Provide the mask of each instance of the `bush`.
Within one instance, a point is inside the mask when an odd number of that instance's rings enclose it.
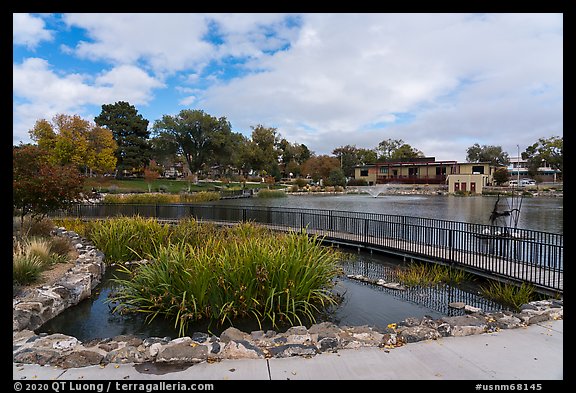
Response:
[[[205,319],[222,325],[225,321],[232,322],[237,318],[254,317],[260,324],[266,320],[277,326],[284,323],[303,324],[302,319],[314,321],[314,316],[322,308],[336,303],[330,291],[332,280],[340,271],[338,265],[339,253],[333,249],[322,246],[320,240],[303,233],[278,234],[261,227],[248,223],[213,231],[213,227],[206,231],[198,223],[190,222],[188,230],[195,226],[201,230],[201,243],[171,242],[162,244],[151,254],[146,257],[154,262],[139,265],[132,271],[125,267],[121,270],[130,276],[126,279],[114,279],[121,287],[110,301],[116,302],[115,311],[136,312],[147,314],[150,319],[160,316],[173,319],[181,335],[186,334],[188,322]]]
[[[353,178],[348,181],[347,186],[368,186],[368,184],[366,180],[364,179],[357,179]]]
[[[286,193],[282,190],[277,190],[261,189],[256,195],[260,198],[279,198],[286,197]]]

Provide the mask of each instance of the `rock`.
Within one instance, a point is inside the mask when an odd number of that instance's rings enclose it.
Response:
[[[324,337],[318,341],[319,348],[320,352],[325,352],[331,350],[333,350],[337,348],[339,344],[339,342],[338,338],[334,337]]]
[[[472,313],[477,313],[483,311],[480,308],[469,305],[465,305],[464,308],[465,312]]]
[[[294,344],[281,345],[281,346],[267,348],[272,356],[279,358],[283,358],[288,357],[301,355],[302,356],[312,356],[318,353],[318,349],[314,345]]]
[[[198,363],[206,360],[208,355],[208,348],[206,345],[198,344],[192,341],[190,337],[185,337],[181,339],[172,340],[169,344],[161,345],[156,356],[156,362],[162,362],[187,363]]]
[[[62,359],[60,361],[58,365],[63,368],[76,368],[83,367],[100,364],[103,359],[102,354],[97,353],[93,351],[85,350],[78,351],[74,351]]]
[[[226,343],[232,341],[243,340],[247,340],[250,338],[248,334],[243,332],[238,329],[234,327],[229,327],[221,333],[220,338],[221,343]]]
[[[231,341],[227,342],[225,346],[220,353],[223,358],[233,359],[252,358],[250,359],[264,358],[264,353],[261,349],[257,347],[245,340],[240,340],[236,341]]]
[[[450,302],[448,305],[449,307],[457,309],[462,309],[467,305],[463,302]]]
[[[416,342],[426,340],[435,340],[443,336],[435,329],[419,325],[421,326],[417,326],[407,327],[401,330],[399,333],[400,338],[405,342],[408,343]]]

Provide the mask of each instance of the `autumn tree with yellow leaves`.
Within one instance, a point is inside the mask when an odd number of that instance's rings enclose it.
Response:
[[[47,119],[38,119],[33,129],[29,131],[32,140],[36,142],[39,148],[48,153],[48,161],[53,164],[64,165],[75,165],[87,175],[95,173],[101,174],[115,171],[117,159],[114,154],[117,149],[117,145],[110,130],[96,125],[76,115],[56,114],[50,123]]]

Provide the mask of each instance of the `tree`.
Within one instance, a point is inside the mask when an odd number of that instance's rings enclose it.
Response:
[[[46,152],[48,161],[54,164],[63,165],[75,165],[85,173],[94,172],[103,173],[113,171],[116,166],[116,159],[114,153],[117,146],[110,131],[100,127],[76,115],[57,114],[51,123],[44,119],[38,120],[33,129],[29,131],[32,140],[37,142],[39,148]]]
[[[278,181],[281,177],[278,163],[279,151],[276,147],[279,141],[279,137],[276,128],[266,127],[262,125],[254,126],[252,126],[250,153],[252,168],[259,171],[275,177]]]
[[[145,119],[139,114],[135,107],[124,101],[119,101],[113,104],[106,104],[102,105],[102,111],[94,120],[98,126],[105,127],[111,131],[117,144],[115,155],[117,159],[117,166],[120,174],[125,170],[139,170],[145,167],[148,163],[151,157],[151,149],[148,140],[150,133],[148,130],[149,121]]]
[[[326,180],[330,174],[333,169],[340,169],[340,163],[337,158],[326,155],[321,155],[309,158],[302,166],[302,174],[306,176],[310,176],[314,181],[318,181],[322,179]]]
[[[493,172],[493,179],[496,184],[499,185],[506,183],[510,178],[510,176],[509,172],[507,168],[499,168]]]
[[[502,146],[485,145],[481,146],[477,143],[476,143],[467,149],[467,156],[466,158],[467,162],[488,162],[494,166],[504,166],[508,165],[510,161],[509,158],[508,153],[502,151]]]
[[[33,218],[42,217],[51,211],[66,208],[81,198],[82,186],[82,177],[75,165],[60,165],[49,162],[49,153],[35,145],[21,145],[13,147],[13,208],[19,211],[22,223],[25,215],[30,214]]]
[[[333,168],[326,179],[325,184],[327,186],[345,186],[346,184],[346,177],[344,173],[341,168]]]
[[[227,142],[231,140],[231,126],[225,117],[217,118],[210,115],[201,110],[186,110],[181,111],[177,116],[164,115],[161,120],[156,120],[153,127],[156,138],[161,138],[165,145],[176,148],[178,153],[182,154],[186,161],[191,172],[196,173],[205,166],[224,160],[229,153],[227,149]]]
[[[528,174],[533,177],[538,174],[538,170],[543,164],[545,162],[553,169],[557,170],[560,172],[559,176],[562,177],[563,169],[563,137],[553,136],[549,138],[540,138],[537,142],[530,146],[521,154],[522,158],[527,160],[528,166]]]
[[[153,160],[151,160],[148,166],[144,170],[144,178],[148,185],[148,191],[151,192],[151,183],[155,180],[159,178],[160,176],[161,167]]]
[[[374,150],[368,149],[358,148],[354,145],[347,145],[336,148],[331,153],[336,156],[340,162],[342,170],[345,176],[350,177],[354,177],[354,171],[356,166],[375,162],[377,158],[377,154]]]
[[[381,154],[378,157],[378,161],[396,161],[413,158],[424,157],[424,154],[420,151],[407,144],[401,139],[395,140],[391,139],[387,139],[380,142],[376,150]]]

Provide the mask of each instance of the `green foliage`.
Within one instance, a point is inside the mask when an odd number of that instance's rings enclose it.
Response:
[[[136,216],[134,217],[117,217],[104,220],[99,220],[93,221],[90,230],[87,234],[89,240],[93,242],[94,246],[105,254],[107,262],[124,262],[142,259],[144,255],[155,253],[157,245],[169,242],[170,230],[170,224],[161,224],[156,220],[152,218],[144,218]]]
[[[217,118],[210,115],[201,110],[187,110],[181,110],[177,116],[164,115],[161,120],[157,120],[154,124],[154,129],[157,137],[164,141],[164,145],[175,147],[185,158],[191,172],[196,173],[205,165],[228,164],[230,158],[234,151],[233,141],[240,142],[233,138],[230,124],[225,117]]]
[[[467,156],[466,158],[467,162],[489,162],[491,165],[498,166],[504,165],[505,166],[509,164],[509,158],[508,153],[502,151],[502,146],[484,145],[480,146],[477,142],[475,144],[467,149]]]
[[[201,191],[200,192],[175,194],[153,193],[114,194],[108,194],[104,196],[102,203],[109,204],[125,203],[128,204],[156,204],[191,203],[199,203],[219,200],[221,195],[217,192]]]
[[[286,197],[286,195],[285,191],[281,190],[277,190],[261,189],[257,194],[258,198],[279,198]]]
[[[563,137],[554,136],[549,138],[541,138],[535,143],[527,148],[522,154],[522,158],[528,160],[528,173],[532,176],[538,176],[538,169],[544,160],[552,168],[560,171],[560,176],[562,176],[563,168]]]
[[[396,271],[396,275],[399,281],[408,287],[415,286],[434,286],[442,283],[446,283],[458,285],[465,281],[472,281],[474,277],[473,275],[464,271],[464,270],[448,266],[438,264],[412,263],[406,268],[398,268]]]
[[[36,146],[30,145],[13,146],[13,208],[18,210],[23,221],[25,215],[29,214],[33,217],[41,217],[51,211],[67,207],[79,199],[82,191],[82,177],[74,166],[62,166],[48,163],[47,154]]]
[[[148,128],[149,121],[145,119],[139,114],[135,107],[127,102],[119,101],[113,104],[104,104],[100,114],[94,120],[98,126],[105,127],[112,132],[113,138],[117,145],[114,152],[117,162],[117,166],[120,171],[142,168],[147,165],[151,157],[151,151],[148,139],[150,135]]]
[[[139,265],[134,270],[122,269],[130,277],[126,279],[115,278],[121,288],[111,300],[117,303],[115,310],[130,311],[148,314],[149,321],[159,316],[172,318],[181,335],[185,334],[189,322],[204,319],[221,325],[226,321],[232,323],[236,318],[253,317],[260,323],[268,320],[274,327],[284,323],[302,324],[304,320],[313,320],[321,308],[335,303],[330,291],[332,280],[340,271],[338,266],[339,252],[321,245],[320,239],[301,233],[277,234],[257,225],[246,223],[228,228],[218,228],[189,221],[177,225],[171,238],[152,242],[159,245],[143,255],[153,262]],[[120,233],[116,240],[125,248],[129,248],[122,240],[128,238]],[[159,239],[151,234],[148,239]]]
[[[510,307],[516,311],[519,311],[522,305],[530,302],[535,299],[536,295],[533,285],[525,283],[520,285],[510,284],[505,284],[495,281],[490,281],[487,286],[481,286],[481,291],[482,295],[490,299],[492,299]]]
[[[16,237],[13,243],[13,283],[17,285],[26,285],[36,282],[40,277],[42,272],[52,267],[56,263],[69,261],[68,253],[70,250],[70,246],[66,247],[65,244],[60,242],[59,238],[51,237],[28,237],[24,235]]]
[[[508,168],[499,168],[494,172],[493,177],[494,182],[498,185],[504,184],[505,183],[510,179],[510,175],[507,169]]]

